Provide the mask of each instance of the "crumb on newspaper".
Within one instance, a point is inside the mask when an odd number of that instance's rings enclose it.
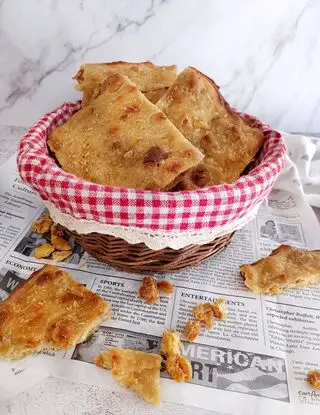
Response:
[[[172,379],[179,383],[182,382],[189,382],[192,378],[192,368],[191,364],[189,360],[183,356],[176,355],[174,356],[169,356],[166,361],[166,369]]]
[[[228,311],[226,306],[226,302],[224,299],[220,298],[218,298],[213,304],[212,306],[214,315],[214,317],[220,320],[225,320],[227,317]]]
[[[40,219],[33,222],[31,226],[32,226],[32,230],[40,234],[43,234],[49,232],[53,222],[50,216],[48,215],[44,215],[44,216],[40,218]]]
[[[57,262],[61,262],[67,258],[72,254],[72,251],[70,250],[66,250],[68,251],[56,251],[52,253],[52,260]]]
[[[41,245],[35,248],[35,257],[38,259],[45,258],[49,258],[57,262],[62,262],[72,254],[72,249],[68,241],[64,239],[64,230],[58,225],[53,222],[52,218],[48,215],[45,215],[39,219],[33,222],[31,226],[33,231],[37,232],[42,234],[50,232],[50,242]]]
[[[173,330],[169,329],[164,332],[162,337],[161,348],[162,353],[166,355],[167,356],[175,355],[179,355],[181,354],[182,344],[180,338],[180,333],[175,330]]]
[[[308,382],[313,388],[318,389],[320,390],[320,370],[310,370],[307,375],[307,380]]]
[[[195,320],[188,320],[188,321],[185,326],[184,330],[184,334],[187,340],[190,342],[194,341],[200,334],[201,332],[201,325],[199,321]]]
[[[47,243],[45,243],[36,248],[35,249],[35,256],[37,259],[46,258],[50,256],[54,251],[55,249],[51,244]]]
[[[144,277],[142,281],[142,284],[139,290],[139,295],[141,299],[145,300],[148,304],[152,304],[156,303],[159,297],[159,295],[156,278],[152,277]]]
[[[193,314],[196,319],[206,324],[207,329],[212,329],[214,320],[214,315],[213,308],[211,303],[203,303],[199,304],[193,308]]]
[[[95,364],[100,367],[107,369],[111,369],[113,377],[117,380],[120,385],[127,388],[132,389],[142,398],[149,403],[156,405],[160,405],[160,371],[162,359],[160,355],[128,349],[116,348],[112,348],[107,351],[101,352],[95,359]]]
[[[157,282],[157,286],[159,290],[164,292],[168,294],[172,294],[174,289],[174,285],[168,281],[166,280],[161,280]]]
[[[63,237],[64,233],[63,230],[56,225],[54,223],[51,228],[51,242],[53,246],[54,246],[56,250],[65,251],[71,250],[71,246],[69,244]]]

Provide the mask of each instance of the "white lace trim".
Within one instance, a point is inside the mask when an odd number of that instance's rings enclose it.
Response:
[[[243,227],[256,216],[261,202],[244,217],[239,220],[234,221],[223,226],[216,227],[212,230],[187,231],[154,231],[146,228],[124,227],[115,225],[103,224],[92,221],[76,219],[69,215],[61,212],[49,201],[45,201],[46,208],[47,207],[54,222],[62,225],[81,234],[86,234],[94,232],[110,235],[124,239],[130,244],[145,243],[151,250],[159,250],[168,247],[177,250],[192,244],[202,245],[211,242],[216,238],[230,233]]]

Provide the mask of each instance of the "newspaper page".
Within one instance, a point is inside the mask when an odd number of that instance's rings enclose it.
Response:
[[[193,369],[193,378],[190,383],[180,385],[170,379],[163,368],[161,372],[161,388],[163,400],[179,402],[229,414],[269,414],[271,410],[281,414],[320,413],[320,392],[313,389],[305,382],[308,369],[320,369],[320,286],[291,290],[276,296],[259,296],[248,290],[239,274],[239,266],[244,263],[250,263],[270,253],[273,248],[285,243],[299,248],[320,249],[319,224],[310,206],[293,194],[275,189],[260,209],[257,218],[235,234],[231,243],[223,252],[198,266],[174,273],[158,276],[168,280],[176,286],[172,296],[161,296],[159,303],[148,305],[137,297],[142,276],[119,271],[99,262],[90,256],[71,239],[73,254],[63,262],[56,263],[89,289],[105,298],[111,304],[113,313],[85,342],[68,351],[45,350],[42,354],[15,363],[1,362],[0,399],[6,399],[50,374],[84,382],[118,388],[110,373],[95,367],[92,360],[99,352],[113,346],[159,353],[162,333],[169,327],[183,332],[184,325],[192,316],[192,307],[202,302],[210,302],[222,297],[226,299],[229,313],[226,321],[215,321],[213,331],[203,331],[194,343],[183,342],[183,354],[190,359]],[[35,233],[31,228],[31,223],[44,214],[45,208],[35,193],[21,181],[12,158],[0,168],[0,300],[4,300],[26,278],[45,263],[55,263],[50,260],[37,260],[34,256],[34,248],[48,241],[49,236]]]

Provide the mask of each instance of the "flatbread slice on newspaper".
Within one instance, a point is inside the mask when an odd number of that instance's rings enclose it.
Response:
[[[107,351],[100,353],[95,359],[96,365],[103,368],[112,370],[112,374],[121,386],[132,389],[142,398],[146,401],[155,405],[160,405],[160,371],[162,359],[160,355],[127,349],[117,348],[112,348]]]
[[[251,126],[238,115],[232,112],[220,93],[217,85],[209,78],[194,68],[190,67],[181,72],[173,84],[157,103],[157,105],[192,144],[202,151],[205,156],[203,162],[185,174],[177,185],[178,190],[192,189],[225,183],[230,183],[236,180],[254,157],[263,143],[263,134],[260,129]]]
[[[175,80],[177,76],[177,68],[175,65],[167,66],[157,66],[150,62],[133,63],[118,61],[120,62],[103,63],[85,64],[81,65],[80,69],[73,78],[78,82],[77,89],[83,92],[83,96],[82,107],[86,106],[100,94],[100,87],[107,79],[112,74],[118,74],[126,76],[144,93],[148,93],[149,98],[152,102],[156,102],[165,91]]]
[[[82,284],[78,283],[66,272],[52,265],[47,265],[35,272],[4,301],[0,303],[0,357],[11,359],[19,359],[45,348],[66,349],[84,341],[99,324],[109,316],[110,306],[101,297],[85,288]]]
[[[245,285],[253,292],[273,295],[281,293],[284,290],[290,288],[297,288],[320,283],[320,250],[308,251],[303,251],[297,250],[290,246],[286,245],[282,245],[275,249],[269,256],[249,265],[240,265],[240,272],[245,281]]]
[[[48,139],[48,144],[64,170],[88,181],[105,185],[144,189],[165,189],[183,172],[199,163],[203,157],[202,153],[190,143],[156,106],[149,102],[133,83],[127,78],[121,75],[114,75],[109,77],[102,88],[101,93],[91,104],[74,114],[66,123],[52,131]]]

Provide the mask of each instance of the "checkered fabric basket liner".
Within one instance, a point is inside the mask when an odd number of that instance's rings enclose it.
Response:
[[[84,181],[62,170],[49,155],[46,143],[47,136],[51,129],[62,124],[81,107],[80,102],[67,102],[41,118],[21,139],[18,150],[17,163],[22,180],[29,185],[45,201],[51,202],[59,211],[76,219],[105,224],[127,227],[145,228],[156,231],[185,231],[210,230],[216,227],[220,227],[244,217],[268,195],[285,162],[286,147],[279,133],[252,117],[241,113],[244,118],[256,121],[256,126],[262,129],[265,139],[262,150],[251,171],[231,184],[213,186],[209,188],[192,191],[172,192],[146,191],[105,186]]]

